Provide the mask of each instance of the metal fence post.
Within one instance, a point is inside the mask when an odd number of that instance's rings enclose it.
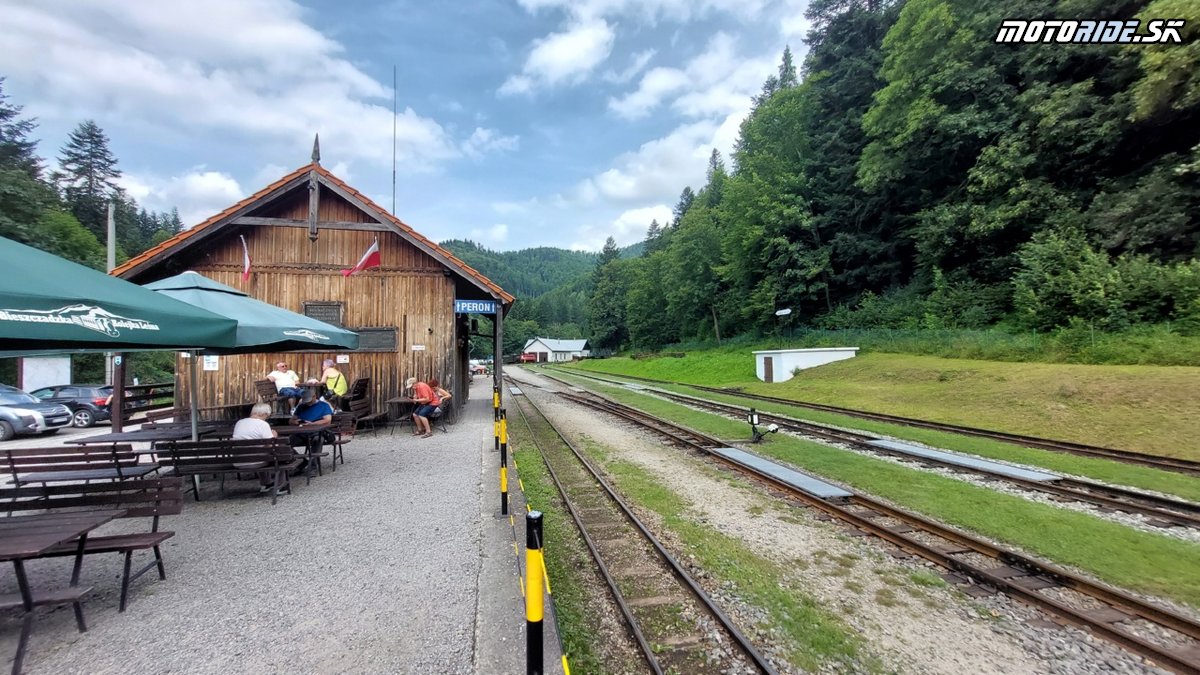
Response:
[[[527,543],[525,565],[526,586],[525,597],[527,628],[527,675],[540,675],[543,671],[543,617],[544,611],[543,586],[542,512],[532,511],[527,514],[526,521]]]

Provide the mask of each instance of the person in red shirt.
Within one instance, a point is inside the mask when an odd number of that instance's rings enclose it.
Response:
[[[416,406],[413,415],[415,434],[423,438],[432,437],[432,432],[429,417],[440,403],[437,393],[427,383],[418,381],[414,378],[409,378],[406,382],[407,387],[412,389],[412,399]]]

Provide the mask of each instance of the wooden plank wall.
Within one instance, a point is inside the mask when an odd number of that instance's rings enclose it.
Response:
[[[394,233],[321,228],[317,242],[309,241],[307,227],[255,226],[229,229],[230,235],[207,247],[202,257],[191,262],[191,269],[260,300],[303,314],[303,301],[344,302],[343,323],[346,328],[396,327],[398,352],[350,352],[350,362],[338,366],[350,381],[362,376],[371,377],[376,410],[384,410],[383,401],[400,393],[407,376],[424,380],[436,376],[449,388],[461,370],[453,308],[455,286],[445,267]],[[335,352],[219,356],[219,370],[200,372],[199,397],[201,407],[255,401],[253,382],[266,376],[281,359],[305,377],[319,377],[321,360],[335,357]],[[320,219],[353,222],[366,214],[323,190]],[[347,278],[339,273],[358,261],[378,235],[382,266]],[[182,406],[190,393],[186,358],[177,359],[177,402]],[[253,263],[251,280],[243,283],[241,276],[243,251],[238,234],[244,234]],[[307,217],[307,204],[303,213],[285,209],[278,217]],[[424,351],[413,351],[412,345],[425,345]]]

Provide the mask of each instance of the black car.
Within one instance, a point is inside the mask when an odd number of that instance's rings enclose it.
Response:
[[[72,416],[70,409],[63,404],[44,402],[17,388],[0,384],[0,442],[11,439],[18,434],[52,434],[71,424]]]
[[[72,424],[79,428],[89,427],[100,421],[105,421],[111,419],[111,405],[112,387],[108,385],[60,385],[38,389],[30,392],[33,397],[46,402],[63,404],[68,407],[72,414]]]

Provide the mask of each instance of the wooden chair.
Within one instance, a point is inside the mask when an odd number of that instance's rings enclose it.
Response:
[[[332,428],[335,434],[332,446],[332,457],[331,462],[332,468],[335,472],[339,459],[344,465],[344,456],[343,451],[344,445],[350,443],[353,439],[357,426],[357,420],[353,414],[347,413],[338,413],[333,416],[332,423]]]
[[[254,381],[256,393],[261,400],[274,406],[276,413],[291,413],[287,407],[289,402],[288,397],[280,395],[274,382],[268,379]]]

